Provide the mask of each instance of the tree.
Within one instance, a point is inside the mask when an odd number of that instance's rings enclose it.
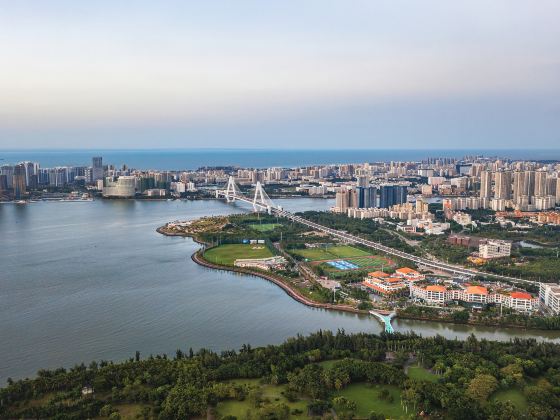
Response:
[[[469,321],[470,315],[468,311],[466,310],[459,310],[461,311],[457,311],[453,312],[452,317],[453,321],[457,323],[465,323]]]
[[[476,376],[471,380],[467,389],[467,395],[477,401],[481,403],[485,402],[492,393],[497,389],[498,383],[497,379],[493,376],[488,374],[481,374]]]

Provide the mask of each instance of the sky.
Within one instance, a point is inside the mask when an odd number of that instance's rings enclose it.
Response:
[[[91,2],[43,0],[0,0],[0,149],[47,148],[455,148],[560,148],[560,1],[556,0],[421,0],[286,0],[130,1],[98,0]]]

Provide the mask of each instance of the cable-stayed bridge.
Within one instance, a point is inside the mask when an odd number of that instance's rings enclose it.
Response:
[[[481,272],[463,267],[421,257],[388,247],[380,243],[368,240],[345,232],[330,228],[308,220],[282,209],[282,207],[275,204],[268,196],[264,190],[261,183],[257,182],[254,197],[251,199],[244,195],[236,184],[233,176],[230,176],[225,190],[216,190],[216,198],[225,198],[227,202],[241,201],[252,205],[255,211],[262,211],[282,217],[307,226],[319,231],[326,233],[333,237],[338,238],[349,244],[359,244],[396,257],[416,263],[417,265],[449,273],[457,276],[472,277],[479,275],[505,281],[526,283],[538,285],[539,282],[494,274]]]

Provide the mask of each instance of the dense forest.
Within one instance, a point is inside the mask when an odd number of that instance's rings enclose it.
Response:
[[[479,340],[473,336],[464,341],[445,339],[441,337],[424,338],[411,334],[349,335],[342,331],[335,333],[320,331],[314,334],[292,338],[280,345],[255,348],[245,344],[239,351],[225,351],[219,354],[208,350],[177,352],[173,357],[161,356],[142,358],[139,353],[123,363],[96,362],[71,368],[39,371],[36,378],[16,381],[8,380],[8,385],[0,391],[0,418],[123,418],[119,408],[133,403],[140,408],[135,418],[174,419],[199,418],[235,419],[342,418],[365,418],[357,415],[363,401],[354,401],[345,390],[362,386],[365,391],[377,386],[379,404],[364,417],[372,419],[391,418],[474,419],[560,419],[560,344],[517,339],[507,342]],[[248,378],[255,378],[256,383],[282,390],[281,400],[268,398],[257,386],[248,385]],[[241,415],[235,416],[222,410],[228,402],[243,403],[247,410]],[[396,407],[402,415],[383,413],[383,407]],[[412,367],[424,373],[412,376]],[[511,395],[506,400],[496,395]]]

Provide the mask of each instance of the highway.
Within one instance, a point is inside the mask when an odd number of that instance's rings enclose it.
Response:
[[[515,282],[538,285],[539,282],[494,274],[482,272],[460,266],[450,264],[435,260],[419,257],[357,236],[330,228],[308,220],[282,209],[281,207],[272,205],[268,203],[261,204],[242,196],[237,195],[233,196],[225,191],[218,191],[216,196],[238,200],[257,206],[268,212],[304,225],[314,229],[328,234],[333,237],[341,239],[346,242],[354,244],[359,244],[378,251],[413,262],[420,266],[428,267],[455,275],[460,276],[473,277],[478,275],[504,281]]]

